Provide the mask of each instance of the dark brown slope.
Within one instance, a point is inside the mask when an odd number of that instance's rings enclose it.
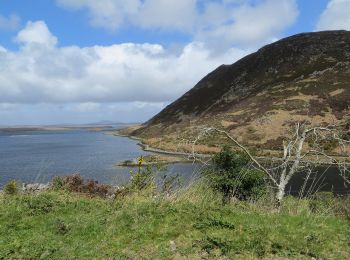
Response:
[[[330,114],[340,120],[349,113],[347,109],[350,104],[350,31],[325,31],[325,32],[305,33],[286,38],[266,46],[231,65],[222,65],[202,79],[197,85],[154,117],[144,124],[145,125],[134,134],[153,137],[161,134],[160,130],[169,134],[188,129],[190,122],[196,121],[196,125],[220,124],[224,128],[233,131],[249,125],[258,126],[257,119],[271,115],[279,111],[285,116],[301,115],[303,120],[318,116],[325,117],[325,121],[330,120]],[[276,120],[269,118],[271,124],[282,124],[281,120]],[[285,117],[285,121],[291,119]]]

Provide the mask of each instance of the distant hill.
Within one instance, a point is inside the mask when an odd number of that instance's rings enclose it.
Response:
[[[305,33],[286,38],[266,46],[231,65],[222,65],[202,79],[189,91],[132,133],[159,147],[166,142],[171,143],[177,142],[185,137],[189,138],[194,135],[199,128],[206,126],[214,126],[225,129],[245,143],[257,145],[267,148],[279,147],[282,142],[281,138],[295,121],[301,121],[316,125],[347,120],[349,115],[350,95],[350,31],[325,31],[323,32]]]

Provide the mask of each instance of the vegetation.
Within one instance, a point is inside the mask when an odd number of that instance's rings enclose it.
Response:
[[[147,165],[160,166],[172,163],[180,163],[189,162],[188,158],[181,157],[179,156],[159,155],[151,154],[153,155],[149,155],[143,156],[143,161],[142,165],[145,166]],[[137,167],[139,163],[139,158],[133,158],[135,159],[121,161],[116,165],[120,166]]]
[[[6,184],[4,188],[4,190],[5,194],[10,195],[12,195],[17,194],[19,189],[18,190],[18,185],[16,181],[14,180],[12,180]]]
[[[316,194],[310,198],[301,199],[286,197],[277,211],[272,197],[262,195],[266,193],[266,184],[260,172],[247,169],[248,158],[225,147],[213,160],[215,166],[209,171],[204,172],[204,177],[188,186],[179,188],[177,176],[164,176],[162,186],[157,189],[153,167],[143,167],[141,156],[138,169],[131,172],[132,178],[129,184],[121,188],[102,185],[92,180],[85,180],[78,174],[54,178],[50,189],[39,192],[25,193],[0,193],[0,259],[199,259],[253,259],[257,258],[340,259],[350,259],[350,198],[338,198],[329,193]],[[238,200],[230,200],[234,195]]]
[[[85,181],[80,175],[81,174],[76,173],[71,175],[65,176],[57,176],[53,178],[52,184],[52,188],[55,190],[64,190],[72,192],[77,192],[89,194],[94,195],[98,195],[104,197],[111,194],[113,189],[110,185],[100,184],[97,181],[93,180],[89,180]]]
[[[299,122],[304,122],[310,127],[336,124],[338,125],[348,122],[350,104],[349,69],[349,58],[350,41],[349,32],[318,32],[293,36],[282,40],[277,43],[271,44],[233,64],[219,67],[202,79],[189,91],[136,130],[130,132],[152,147],[174,151],[184,151],[191,152],[193,148],[192,142],[197,138],[203,128],[210,127],[221,129],[236,137],[239,142],[250,148],[258,146],[260,151],[265,153],[272,149],[276,152],[281,151],[282,145],[282,140],[289,128]],[[214,153],[222,142],[217,138],[213,141],[203,139],[203,143],[197,142],[196,151],[200,153]],[[335,143],[330,142],[323,147],[330,152],[339,154],[339,149],[335,149]],[[350,136],[348,132],[342,137],[349,140]],[[319,49],[327,50],[320,55]]]
[[[264,178],[265,177],[264,173],[258,170],[252,169],[249,168],[250,161],[249,157],[244,154],[234,151],[228,146],[224,146],[221,152],[217,153],[213,158],[213,167],[205,171],[204,174],[210,184],[210,186],[223,195],[223,202],[226,203],[233,197],[243,200],[253,200],[259,198],[267,192],[267,184]]]
[[[101,259],[127,259],[212,258],[256,258],[263,257],[270,258],[275,257],[339,259],[346,259],[350,257],[349,243],[350,239],[349,218],[329,208],[322,212],[309,209],[309,200],[285,199],[281,212],[277,212],[264,201],[252,203],[238,201],[221,206],[221,197],[203,184],[198,184],[169,197],[159,193],[151,195],[146,192],[131,193],[111,199],[102,198],[98,196],[88,197],[80,193],[72,193],[65,190],[10,196],[0,196],[0,259],[65,259],[69,258],[86,259],[96,258]]]
[[[131,177],[130,188],[135,191],[141,191],[147,189],[151,190],[155,189],[154,173],[153,170],[152,166],[149,165],[145,168],[142,166],[144,159],[142,155],[138,160],[138,167],[137,171],[130,171]]]

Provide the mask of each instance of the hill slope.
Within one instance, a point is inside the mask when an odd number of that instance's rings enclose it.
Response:
[[[171,147],[160,147],[166,143],[173,143],[185,137],[193,137],[198,129],[204,126],[215,126],[229,131],[243,142],[269,148],[273,148],[280,145],[280,138],[290,127],[294,121],[305,121],[311,124],[321,124],[346,120],[349,113],[350,97],[350,31],[324,31],[326,32],[306,33],[286,38],[266,46],[231,65],[222,65],[202,79],[197,85],[150,120],[132,134],[142,137],[152,145],[157,147],[169,149]],[[166,139],[159,137],[167,135]]]

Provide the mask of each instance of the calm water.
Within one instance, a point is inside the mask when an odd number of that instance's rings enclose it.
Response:
[[[129,159],[135,158],[149,153],[142,151],[135,141],[128,138],[109,135],[102,132],[92,132],[84,130],[74,130],[72,131],[59,131],[25,132],[5,133],[0,131],[0,188],[10,180],[15,179],[27,183],[34,183],[38,182],[43,183],[49,182],[53,176],[60,175],[64,175],[78,172],[86,178],[91,178],[97,180],[102,183],[117,184],[122,184],[129,180],[130,176],[129,172],[132,168],[115,166],[118,162]],[[312,192],[319,190],[324,191],[332,191],[339,194],[349,193],[350,189],[339,175],[337,169],[331,168],[324,172],[325,169],[320,168],[317,173],[311,177],[305,190]],[[179,174],[183,182],[187,183],[193,176],[197,176],[201,169],[199,165],[185,164],[169,165],[166,174]],[[289,194],[297,195],[304,183],[305,174],[299,173],[292,178],[288,187]]]
[[[0,188],[10,180],[15,179],[27,183],[32,183],[36,182],[45,183],[51,180],[52,176],[69,174],[74,172],[78,172],[83,176],[87,178],[92,178],[102,183],[121,184],[128,180],[130,168],[124,167],[117,167],[114,165],[120,161],[134,158],[148,153],[141,150],[136,141],[123,137],[119,137],[106,134],[102,132],[92,132],[84,130],[75,130],[71,131],[62,131],[24,132],[8,133],[0,132]],[[182,172],[185,179],[190,178],[194,170],[192,165],[174,165],[167,168],[170,173]]]

